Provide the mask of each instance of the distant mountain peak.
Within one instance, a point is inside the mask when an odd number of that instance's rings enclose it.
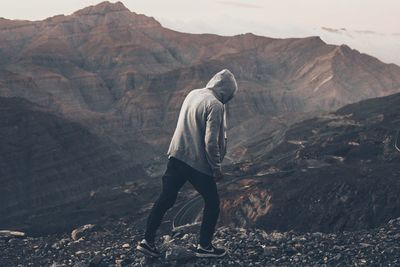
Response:
[[[138,14],[129,10],[125,5],[121,2],[112,3],[108,1],[104,1],[96,5],[90,6],[77,11],[72,14],[78,16],[102,16],[108,14],[113,14],[113,17],[118,19],[120,21],[124,21],[120,19],[122,18],[127,19],[134,23],[138,27],[161,27],[161,24],[157,20],[152,17],[149,17],[142,14]]]
[[[104,1],[96,5],[94,5],[84,8],[73,13],[75,15],[96,15],[109,13],[114,12],[126,12],[126,11],[130,12],[130,10],[121,2],[112,3],[108,1]]]
[[[349,47],[349,46],[345,44],[341,44],[335,48],[335,55],[339,55],[347,57],[354,53],[360,53],[355,49],[353,49]]]
[[[309,37],[305,37],[304,40],[308,42],[316,43],[321,44],[326,44],[321,38],[320,36],[307,36]]]

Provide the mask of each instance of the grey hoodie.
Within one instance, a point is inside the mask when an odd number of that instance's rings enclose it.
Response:
[[[238,89],[236,81],[233,74],[229,70],[225,69],[214,75],[204,88],[192,90],[186,97],[181,108],[176,128],[167,153],[168,158],[174,157],[184,162],[195,169],[210,176],[214,176],[221,172],[221,163],[226,153],[226,121],[225,104],[233,98]]]

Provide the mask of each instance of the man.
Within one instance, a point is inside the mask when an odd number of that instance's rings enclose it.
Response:
[[[138,244],[137,249],[146,254],[156,257],[160,255],[154,244],[156,232],[161,223],[163,217],[167,210],[172,207],[176,200],[178,192],[185,182],[189,181],[201,195],[205,203],[200,233],[200,238],[196,253],[197,257],[223,257],[226,253],[225,249],[214,247],[211,242],[219,214],[220,205],[216,182],[222,179],[221,163],[226,153],[226,121],[225,104],[233,98],[237,91],[237,84],[233,74],[229,70],[225,69],[214,75],[205,88],[192,90],[185,99],[181,108],[176,128],[167,153],[168,159],[167,169],[162,178],[162,192],[158,199],[155,203],[149,216],[144,239]]]

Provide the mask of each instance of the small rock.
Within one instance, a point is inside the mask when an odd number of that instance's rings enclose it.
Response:
[[[360,246],[364,248],[370,247],[373,245],[366,243],[360,243]]]
[[[302,249],[303,247],[303,245],[299,243],[295,243],[297,244],[294,244],[294,248],[297,249]]]
[[[287,246],[285,250],[286,253],[290,255],[292,255],[296,253],[297,253],[297,252],[296,248],[295,248],[291,246]]]
[[[0,239],[4,239],[7,240],[13,238],[20,238],[25,237],[25,233],[24,232],[16,231],[4,230],[0,230]]]
[[[58,243],[54,243],[54,245],[53,243],[51,247],[54,249],[55,249],[59,250],[60,248],[60,247]]]
[[[268,234],[263,230],[261,230],[261,236],[265,239],[269,238],[268,237]]]
[[[342,256],[339,252],[337,255],[332,258],[332,260],[337,261],[339,261],[342,257]]]
[[[131,246],[127,243],[126,243],[122,245],[122,248],[129,249],[130,247]]]
[[[169,235],[164,235],[163,238],[163,242],[166,243],[170,242],[171,240],[171,236]]]
[[[70,241],[70,239],[68,238],[62,238],[59,242],[60,246],[63,246],[69,243]]]
[[[264,254],[268,256],[274,255],[278,252],[278,248],[275,246],[266,246],[262,249],[264,249]]]
[[[344,246],[334,245],[333,248],[333,250],[340,250],[340,251],[345,249],[345,247]]]
[[[395,239],[396,239],[400,240],[400,234],[396,234],[392,237]]]
[[[11,244],[19,242],[18,241],[18,239],[16,238],[10,238],[7,242]]]
[[[284,238],[284,235],[282,233],[276,232],[274,232],[270,235],[272,240],[280,240]]]
[[[54,262],[49,266],[52,267],[62,267],[66,266],[66,265],[55,262]]]
[[[89,263],[89,267],[99,267],[103,259],[103,256],[100,254],[95,255],[92,259],[91,259]]]
[[[180,239],[184,240],[188,239],[189,235],[187,234],[186,234]]]
[[[320,232],[315,232],[311,234],[312,236],[312,237],[316,238],[320,238],[324,235]]]
[[[95,226],[94,224],[86,224],[76,229],[71,232],[71,238],[76,241],[82,237],[86,236],[86,235],[94,230]]]
[[[169,245],[166,249],[165,255],[165,259],[168,260],[172,261],[181,260],[186,260],[196,258],[196,257],[193,251],[189,250],[184,247],[179,246],[175,245]]]

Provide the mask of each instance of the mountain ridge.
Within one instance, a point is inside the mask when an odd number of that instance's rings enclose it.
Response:
[[[105,1],[98,4],[86,7],[72,13],[72,15],[94,15],[107,13],[116,12],[129,12],[131,11],[127,8],[125,6],[122,2],[118,1],[119,2],[112,3],[108,1]]]

